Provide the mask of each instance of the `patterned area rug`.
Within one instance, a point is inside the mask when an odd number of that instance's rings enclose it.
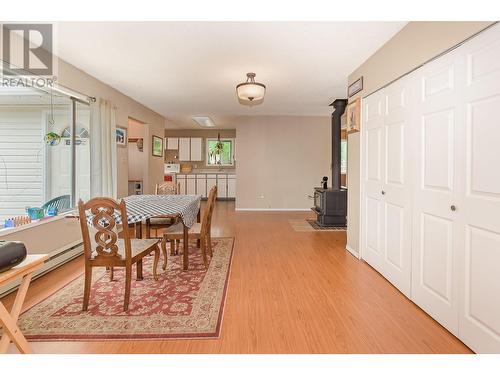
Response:
[[[129,311],[123,312],[124,284],[124,269],[115,269],[114,281],[109,281],[109,275],[103,267],[94,269],[93,282],[88,312],[82,312],[83,289],[84,277],[79,277],[27,311],[20,317],[19,326],[29,341],[69,341],[191,338],[219,338],[232,255],[234,239],[230,238],[213,239],[214,255],[210,262],[208,270],[204,269],[201,253],[194,243],[190,244],[190,262],[188,271],[181,271],[182,256],[169,256],[166,272],[161,269],[162,258],[158,269],[160,276],[156,282],[152,276],[153,257],[145,258],[143,269],[144,277],[142,281],[132,280],[131,297]]]
[[[347,228],[343,226],[339,227],[322,227],[318,225],[314,219],[290,219],[288,220],[294,231],[299,232],[325,231],[345,231]]]

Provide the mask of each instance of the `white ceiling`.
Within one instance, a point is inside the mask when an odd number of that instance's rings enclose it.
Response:
[[[208,115],[214,119],[218,127],[234,127],[229,118],[242,115],[327,115],[332,112],[328,105],[336,98],[345,97],[348,75],[404,26],[405,22],[121,22],[84,23],[79,22],[63,22],[58,25],[58,49],[60,57],[166,117],[167,127],[198,128],[189,118],[193,115]],[[247,72],[256,72],[256,80],[267,85],[266,98],[261,105],[250,107],[239,104],[235,92],[235,85],[245,80]]]

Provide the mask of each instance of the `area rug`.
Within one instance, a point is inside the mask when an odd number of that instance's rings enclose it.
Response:
[[[65,341],[167,339],[190,338],[218,338],[220,333],[225,299],[231,263],[234,239],[230,238],[213,239],[213,255],[208,270],[204,268],[200,249],[196,248],[196,242],[190,243],[190,262],[188,271],[182,271],[182,255],[168,257],[167,270],[161,270],[162,258],[158,269],[160,276],[156,282],[152,276],[152,267],[153,257],[146,257],[143,264],[144,279],[140,281],[132,280],[130,307],[127,312],[123,312],[124,282],[124,270],[115,269],[114,281],[109,281],[109,274],[102,268],[94,269],[92,288],[88,312],[82,312],[83,289],[84,279],[82,275],[24,313],[20,317],[19,326],[29,341]]]
[[[314,219],[288,219],[289,223],[296,232],[302,232],[325,231],[346,231],[346,226],[334,227],[322,227],[317,224]]]

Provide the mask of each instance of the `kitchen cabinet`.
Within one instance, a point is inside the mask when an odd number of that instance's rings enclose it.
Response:
[[[207,178],[205,174],[197,174],[196,177],[196,195],[200,195],[204,198],[208,197],[207,196]]]
[[[217,174],[217,197],[220,198],[227,198],[227,175],[223,174]]]
[[[228,175],[227,178],[227,198],[235,198],[236,196],[236,176],[234,175]]]
[[[179,138],[175,138],[169,137],[170,138],[166,138],[166,149],[169,150],[178,150],[179,146]]]
[[[186,194],[189,195],[196,195],[196,176],[194,175],[187,175],[186,178]]]
[[[202,144],[202,138],[178,138],[179,161],[203,161]]]
[[[175,174],[175,181],[179,184],[180,188],[179,193],[183,195],[199,195],[206,199],[212,187],[217,186],[217,198],[224,199],[234,199],[236,196],[236,175],[232,174],[216,173],[200,173],[196,174]]]
[[[191,153],[190,149],[190,145],[191,143],[190,138],[179,138],[178,146],[179,150],[179,161],[190,161]]]
[[[186,175],[182,175],[178,174],[176,176],[176,181],[179,185],[179,194],[181,195],[185,195],[186,193]]]
[[[207,174],[206,184],[206,188],[207,196],[211,189],[213,187],[217,185],[217,182],[216,175],[212,174]]]
[[[190,160],[193,161],[201,161],[203,160],[202,153],[202,138],[190,138]]]

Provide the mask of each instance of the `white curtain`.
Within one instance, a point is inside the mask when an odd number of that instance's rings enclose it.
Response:
[[[91,197],[101,196],[117,198],[117,169],[116,146],[116,111],[111,102],[103,99],[97,99],[96,102],[91,104],[90,143],[91,158],[90,162],[91,170]]]

